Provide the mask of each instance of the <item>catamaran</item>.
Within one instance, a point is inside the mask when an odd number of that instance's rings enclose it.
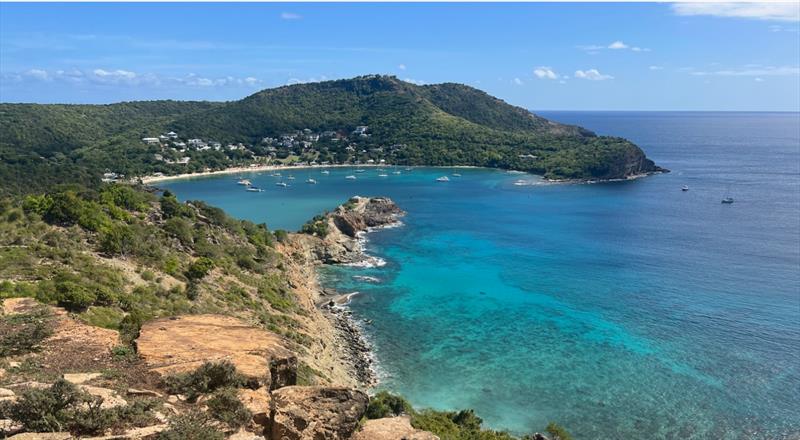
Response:
[[[306,183],[311,184],[315,184],[318,182],[314,179],[310,178],[306,180]]]
[[[242,179],[238,181],[237,182],[238,185],[249,186],[251,185],[251,182],[249,180],[245,179]]]
[[[435,179],[437,180],[435,181],[440,182],[449,182],[450,179],[446,176],[442,176]]]

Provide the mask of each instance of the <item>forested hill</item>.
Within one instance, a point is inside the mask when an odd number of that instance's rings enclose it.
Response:
[[[223,103],[166,101],[130,102],[106,105],[68,105],[0,104],[0,175],[4,192],[25,192],[62,182],[98,183],[103,172],[111,171],[131,176],[160,172],[168,174],[214,169],[255,162],[363,163],[371,160],[403,165],[475,165],[532,171],[553,178],[590,179],[610,179],[659,170],[636,145],[622,138],[596,136],[583,128],[552,122],[470,87],[453,83],[419,86],[388,76],[371,75],[344,80],[294,85],[264,90],[241,100]],[[148,144],[142,141],[173,131],[180,136]],[[190,138],[204,141],[200,145],[185,145]]]

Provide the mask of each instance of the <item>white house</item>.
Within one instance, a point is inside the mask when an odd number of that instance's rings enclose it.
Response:
[[[146,138],[142,138],[142,142],[143,142],[149,145],[158,144],[160,142],[158,138],[150,137],[144,137]]]

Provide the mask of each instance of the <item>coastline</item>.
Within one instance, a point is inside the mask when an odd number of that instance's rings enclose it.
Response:
[[[183,180],[221,175],[253,173],[273,171],[283,171],[295,169],[299,170],[308,169],[347,168],[361,168],[404,167],[418,168],[422,167],[430,168],[465,169],[481,169],[520,173],[540,177],[546,184],[591,184],[632,181],[651,176],[671,172],[665,169],[630,175],[624,178],[604,179],[546,179],[541,175],[526,171],[501,168],[496,168],[468,165],[452,165],[448,166],[434,165],[408,165],[386,164],[339,164],[317,165],[279,165],[271,164],[266,165],[231,167],[220,170],[216,170],[158,176],[150,175],[131,179],[132,182],[147,185],[166,181]]]
[[[380,265],[381,260],[364,252],[364,244],[368,233],[381,229],[403,225],[399,218],[405,213],[389,199],[354,197],[327,215],[328,233],[323,237],[299,233],[291,234],[288,240],[280,244],[282,254],[294,256],[287,263],[293,286],[307,300],[306,307],[310,312],[313,307],[312,324],[316,335],[321,336],[322,343],[312,349],[313,358],[306,361],[313,366],[317,363],[322,368],[335,372],[340,381],[344,375],[350,383],[366,390],[376,385],[379,377],[371,344],[365,335],[362,322],[355,318],[347,305],[356,292],[339,292],[322,285],[318,269],[324,265]],[[328,360],[320,363],[323,358]]]

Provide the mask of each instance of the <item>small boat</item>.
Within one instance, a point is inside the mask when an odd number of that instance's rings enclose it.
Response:
[[[730,204],[734,203],[734,199],[730,196],[730,185],[728,185],[728,187],[726,191],[725,196],[722,200],[721,203],[724,204]]]
[[[272,173],[271,176],[276,177],[281,177],[281,174],[276,172],[277,173]]]
[[[311,184],[315,184],[318,182],[314,179],[310,178],[307,181],[306,179],[306,183]]]
[[[529,182],[525,180],[521,179],[517,180],[513,183],[516,186],[525,186],[529,184]]]
[[[357,177],[353,175],[349,175],[345,177],[346,179],[355,180],[356,178]]]
[[[459,173],[453,173],[452,176],[457,177],[461,177],[461,174]]]
[[[442,176],[435,179],[438,182],[449,182],[450,179],[446,176]]]
[[[278,182],[277,181],[276,186],[287,187],[288,187],[288,184],[284,182]]]
[[[394,171],[393,174],[397,175],[401,174],[401,171]]]
[[[383,173],[381,174],[377,175],[380,177],[388,177],[388,174]]]
[[[295,177],[291,175],[287,177],[289,180],[294,180],[295,178]]]
[[[263,189],[254,186],[250,186],[246,188],[246,191],[251,192],[263,192]]]
[[[363,169],[358,169],[354,171],[357,173],[362,173],[366,171]]]
[[[411,171],[412,169],[411,167],[407,167],[406,166],[405,171]]]
[[[330,171],[326,170],[321,171],[322,174],[330,174]]]
[[[251,185],[251,182],[249,180],[245,179],[242,179],[238,181],[237,182],[238,185],[249,186]]]
[[[685,192],[689,190],[689,187],[687,185],[683,185],[681,189],[681,191],[684,191]]]

